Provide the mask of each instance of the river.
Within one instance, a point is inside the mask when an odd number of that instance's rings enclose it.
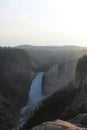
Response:
[[[42,93],[42,85],[43,77],[44,73],[38,73],[32,81],[29,92],[28,93],[28,100],[25,106],[21,109],[19,119],[16,127],[12,129],[15,130],[19,130],[26,122],[29,117],[32,116],[33,113],[36,107],[38,107],[38,102],[39,102],[44,99],[44,97]]]

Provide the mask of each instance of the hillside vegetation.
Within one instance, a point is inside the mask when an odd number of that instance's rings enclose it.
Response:
[[[23,50],[12,48],[0,48],[0,130],[10,130],[15,125],[16,119],[18,112],[19,111],[21,106],[24,105],[24,104],[27,99],[28,92],[29,86],[30,83],[32,79],[35,75],[33,70],[35,69],[35,64],[33,58],[31,56],[27,55],[27,53]]]

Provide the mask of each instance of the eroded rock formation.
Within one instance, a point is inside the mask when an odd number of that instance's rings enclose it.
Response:
[[[70,121],[72,122],[60,120],[59,119],[55,121],[51,122],[47,122],[33,128],[30,130],[87,130],[87,114],[82,114],[84,115],[79,115],[75,117],[75,118]]]
[[[76,66],[78,59],[79,58],[75,59],[74,59],[64,63],[64,64],[59,65],[57,64],[52,66],[48,71],[48,72],[45,73],[44,80],[43,89],[43,93],[49,95],[47,94],[51,94],[58,90],[62,88],[66,85],[71,81],[75,79],[75,72]]]

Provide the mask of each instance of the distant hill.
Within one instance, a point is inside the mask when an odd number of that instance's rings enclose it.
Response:
[[[24,45],[20,45],[22,46],[18,46],[16,47],[22,49],[26,50],[26,52],[30,54],[35,58],[38,65],[39,65],[38,67],[38,71],[47,71],[52,65],[57,64],[62,64],[66,61],[70,61],[69,60],[74,58],[79,57],[84,54],[87,53],[87,49],[85,48],[84,48],[77,46],[61,46],[63,47],[55,46],[36,46]]]

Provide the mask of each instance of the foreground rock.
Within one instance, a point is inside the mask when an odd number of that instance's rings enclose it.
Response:
[[[87,114],[80,114],[78,115],[74,118],[70,120],[70,122],[76,124],[80,124],[86,127],[87,127]]]
[[[87,114],[83,114],[82,116],[81,114],[77,116],[71,120],[70,121],[70,122],[59,120],[58,120],[51,122],[47,122],[33,128],[30,130],[87,130],[87,126],[86,128],[87,122]]]

